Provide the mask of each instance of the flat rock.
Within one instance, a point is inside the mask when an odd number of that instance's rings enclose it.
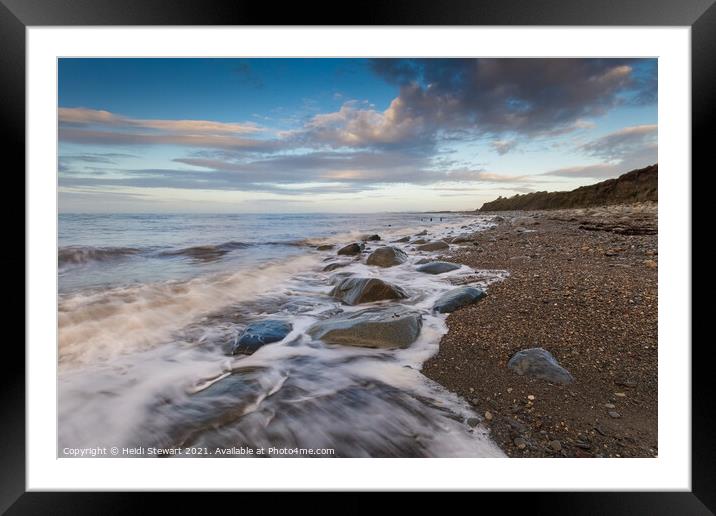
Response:
[[[366,263],[369,265],[373,265],[383,267],[390,267],[404,263],[407,259],[407,254],[401,250],[394,247],[387,246],[378,248],[369,255]]]
[[[449,244],[443,240],[439,240],[437,241],[429,242],[418,246],[417,249],[420,251],[435,251],[440,250],[449,249]]]
[[[417,271],[430,274],[440,274],[458,269],[462,266],[449,262],[435,261],[417,267]]]
[[[549,352],[542,348],[530,348],[518,352],[508,361],[508,368],[520,375],[525,375],[545,380],[554,383],[567,384],[572,382],[573,378],[569,372],[561,366],[553,356]]]
[[[323,272],[328,272],[341,268],[345,267],[351,264],[351,262],[336,262],[328,265],[323,268]]]
[[[444,294],[437,300],[433,306],[433,310],[442,313],[449,313],[454,311],[461,307],[474,303],[485,297],[486,293],[481,289],[467,286],[463,286],[449,291]]]
[[[250,324],[246,327],[237,340],[231,354],[245,354],[250,355],[264,345],[282,340],[291,332],[292,328],[291,324],[285,321],[277,320],[265,320]]]
[[[363,250],[366,244],[356,242],[347,245],[342,248],[338,250],[337,255],[355,255],[360,254]]]
[[[353,305],[370,302],[393,299],[403,299],[408,297],[406,292],[400,287],[383,281],[377,278],[351,277],[341,280],[329,294],[335,297],[347,304]]]
[[[418,338],[422,324],[422,318],[419,313],[409,311],[403,308],[392,309],[378,308],[372,308],[366,310],[340,315],[331,319],[317,322],[306,331],[312,338],[321,340],[329,344],[346,345],[374,348],[406,348]]]

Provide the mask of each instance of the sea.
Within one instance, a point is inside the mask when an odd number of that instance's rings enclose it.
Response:
[[[417,263],[452,254],[457,246],[434,252],[419,251],[413,243],[418,237],[429,241],[493,228],[490,217],[473,213],[380,213],[376,214],[59,214],[58,240],[58,456],[85,456],[80,450],[119,450],[118,457],[237,457],[257,454],[269,457],[502,457],[470,403],[421,374],[422,364],[437,352],[441,338],[447,331],[446,316],[432,311],[434,300],[457,285],[470,284],[485,289],[505,277],[507,272],[464,267],[437,276],[416,271]],[[331,345],[311,338],[306,331],[315,322],[374,306],[402,306],[422,314],[423,322],[418,339],[406,348],[384,349]],[[379,278],[404,288],[408,298],[348,307],[330,295],[336,274]],[[251,355],[232,355],[232,349],[247,325],[267,319],[287,321],[293,330],[281,341],[265,345]],[[398,247],[409,255],[405,263],[387,268],[366,265],[367,254],[384,244]],[[377,234],[381,240],[368,240],[359,258],[336,256],[339,247],[366,239]],[[348,260],[350,265],[333,271],[323,271],[328,264]]]

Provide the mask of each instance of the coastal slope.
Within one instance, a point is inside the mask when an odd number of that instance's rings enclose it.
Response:
[[[633,170],[615,178],[591,185],[585,186],[566,192],[536,192],[516,195],[508,198],[500,197],[493,201],[484,203],[478,211],[541,210],[548,210],[572,208],[580,208],[649,201],[657,201],[658,193],[658,163],[644,168]]]

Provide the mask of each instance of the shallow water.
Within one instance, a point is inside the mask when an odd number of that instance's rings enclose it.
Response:
[[[483,430],[466,424],[474,415],[469,404],[420,374],[421,365],[434,354],[446,329],[445,316],[430,311],[436,298],[468,276],[484,287],[505,276],[501,271],[474,271],[466,267],[437,276],[416,272],[415,261],[442,253],[420,253],[410,244],[391,244],[408,252],[408,262],[392,268],[369,267],[359,260],[332,273],[321,269],[336,259],[334,251],[317,252],[314,245],[326,242],[347,243],[360,234],[379,233],[384,241],[367,243],[368,251],[397,238],[427,229],[430,239],[489,228],[489,219],[480,216],[407,214],[385,215],[177,216],[60,216],[60,255],[80,257],[61,262],[59,281],[59,449],[83,447],[143,447],[139,455],[152,455],[146,447],[190,447],[231,452],[242,447],[332,449],[338,457],[502,456]],[[423,324],[419,339],[406,349],[373,349],[328,345],[310,338],[304,331],[317,320],[377,305],[393,306],[400,304],[422,313]],[[410,296],[406,300],[347,306],[328,296],[331,276],[339,272],[379,278],[403,287]],[[270,317],[291,321],[294,330],[283,340],[263,347],[251,356],[228,355],[237,336],[248,323]],[[132,253],[90,252],[86,249],[133,249]]]

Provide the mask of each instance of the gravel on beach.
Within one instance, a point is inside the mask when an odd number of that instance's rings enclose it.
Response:
[[[531,212],[499,212],[498,225],[440,258],[479,269],[503,269],[509,272],[508,278],[489,287],[487,298],[451,313],[447,320],[448,332],[441,341],[439,352],[424,365],[422,373],[469,401],[483,418],[480,425],[485,425],[498,445],[511,457],[656,457],[658,452],[657,425],[657,279],[658,273],[657,206],[654,202],[627,206]],[[544,347],[574,377],[574,382],[562,385],[516,374],[506,366],[511,357],[522,349]]]

